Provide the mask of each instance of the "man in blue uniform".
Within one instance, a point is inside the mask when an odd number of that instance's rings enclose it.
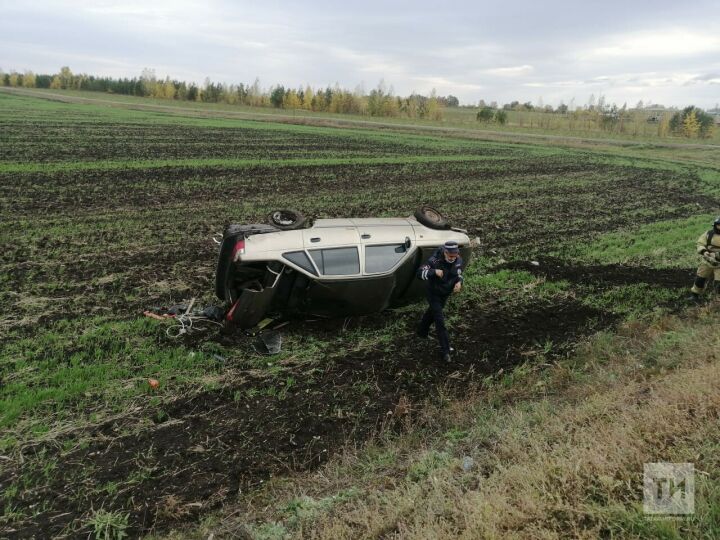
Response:
[[[427,298],[429,306],[424,315],[418,328],[417,335],[422,338],[427,338],[431,324],[435,324],[438,339],[443,360],[449,363],[451,352],[455,352],[450,345],[448,333],[445,324],[443,309],[449,297],[453,292],[457,293],[461,290],[463,278],[462,273],[462,259],[459,254],[458,242],[448,241],[442,246],[429,258],[427,262],[418,269],[417,277],[427,282]]]

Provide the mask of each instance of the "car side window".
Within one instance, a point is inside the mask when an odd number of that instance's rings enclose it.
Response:
[[[352,275],[360,273],[360,268],[358,251],[355,246],[350,248],[336,248],[308,250],[321,274],[326,275]]]
[[[387,245],[365,246],[365,273],[382,273],[390,270],[405,256],[407,249],[404,244],[391,244]]]
[[[317,272],[313,266],[305,251],[295,251],[293,252],[289,252],[283,253],[283,257],[293,263],[307,271],[317,276]]]

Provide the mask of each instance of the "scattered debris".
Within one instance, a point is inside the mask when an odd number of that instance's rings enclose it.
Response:
[[[247,335],[254,336],[259,335],[264,329],[274,322],[274,319],[270,318],[266,318],[261,320],[257,325],[245,331]]]
[[[176,305],[172,306],[166,310],[167,315],[175,316],[180,315],[187,312],[188,310],[188,305],[182,304],[178,304],[180,305]]]
[[[289,321],[285,321],[277,325],[273,328],[273,330],[277,330],[289,324],[291,322]]]
[[[167,335],[172,338],[177,338],[194,330],[206,330],[208,324],[216,325],[221,327],[225,312],[220,306],[212,305],[202,308],[197,308],[193,309],[195,302],[195,297],[187,304],[180,304],[174,305],[168,308],[154,307],[143,312],[144,316],[162,321],[170,319],[176,321],[176,324],[169,326],[166,331]]]
[[[464,472],[469,472],[474,466],[474,460],[472,457],[468,456],[464,456],[463,459],[462,464],[462,468]]]
[[[220,307],[215,305],[211,305],[203,309],[201,312],[202,315],[207,318],[218,322],[222,322],[225,314],[225,310]]]
[[[155,389],[159,388],[159,382],[158,380],[153,378],[149,378],[148,381],[149,386],[153,389]]]
[[[278,353],[281,351],[282,337],[280,333],[276,331],[271,331],[260,334],[259,338],[252,347],[260,354],[267,355],[273,355]]]

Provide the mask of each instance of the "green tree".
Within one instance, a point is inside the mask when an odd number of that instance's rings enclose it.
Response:
[[[688,137],[699,137],[704,138],[711,137],[714,129],[714,122],[713,117],[697,107],[691,105],[676,113],[672,117],[669,122],[669,130],[678,135],[682,135]]]
[[[481,122],[486,123],[493,121],[494,115],[495,113],[492,108],[485,106],[480,109],[476,115],[476,119]]]
[[[277,108],[282,108],[285,95],[285,89],[282,85],[278,85],[271,90],[270,97],[270,101],[273,106]]]
[[[494,115],[494,121],[499,124],[502,125],[506,124],[508,116],[506,111],[502,110],[497,110]]]

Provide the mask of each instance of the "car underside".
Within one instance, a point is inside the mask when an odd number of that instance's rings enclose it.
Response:
[[[298,231],[289,232],[271,224],[230,225],[223,235],[216,273],[216,294],[227,306],[226,322],[242,328],[250,328],[269,315],[292,316],[337,317],[368,314],[414,302],[423,297],[426,283],[415,278],[418,267],[433,254],[443,242],[430,240],[419,242],[406,220],[398,220],[405,227],[357,227],[356,231],[345,222],[333,227],[331,220],[318,221],[312,228],[306,228],[308,242],[317,242],[319,247],[302,241]],[[342,229],[358,242],[324,247],[321,240]],[[447,231],[464,240],[459,247],[466,265],[470,255],[470,247],[463,230]],[[374,236],[386,239],[385,243],[363,244],[361,239],[372,236],[366,231],[372,231]],[[257,251],[257,246],[272,243],[283,247],[278,251]],[[326,275],[334,273],[339,274],[350,272],[354,275]],[[351,254],[355,259],[340,260]]]

